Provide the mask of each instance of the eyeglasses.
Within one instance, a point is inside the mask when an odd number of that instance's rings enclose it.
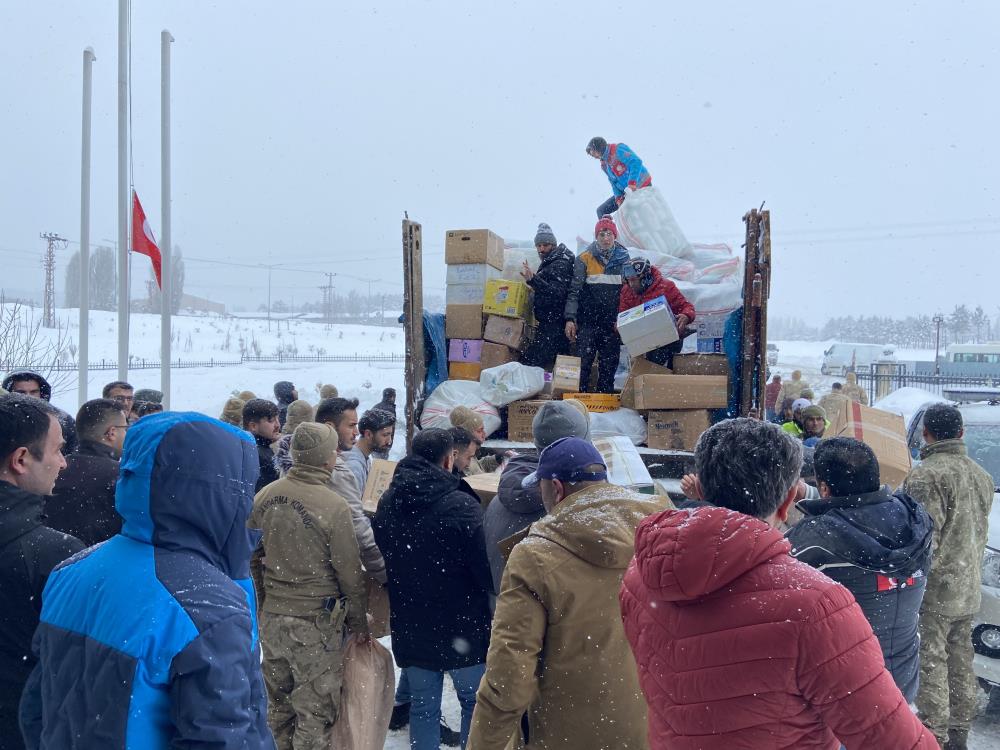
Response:
[[[126,424],[122,425],[113,425],[109,426],[108,430],[116,429],[123,430],[127,431],[130,427],[132,425]]]

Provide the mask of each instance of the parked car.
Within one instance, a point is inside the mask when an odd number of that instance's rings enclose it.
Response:
[[[895,348],[890,345],[885,345],[854,343],[842,343],[838,342],[833,344],[825,351],[821,371],[822,375],[845,375],[849,372],[863,368],[868,369],[873,363],[885,361],[891,362],[895,360]]]
[[[1000,390],[996,391],[996,398],[980,389],[964,396],[987,397],[991,400],[956,404],[963,415],[965,432],[964,436],[969,456],[982,466],[993,478],[996,490],[989,519],[988,538],[982,566],[982,607],[973,620],[972,638],[975,651],[974,668],[981,685],[991,693],[991,702],[1000,704]],[[930,402],[915,412],[908,429],[908,444],[915,459],[923,445],[923,416]],[[958,389],[944,392],[947,398],[962,400],[963,394]]]
[[[766,361],[768,366],[773,366],[777,365],[778,361],[779,350],[777,346],[771,342],[766,345]]]

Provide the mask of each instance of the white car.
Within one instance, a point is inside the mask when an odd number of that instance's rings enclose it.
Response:
[[[964,437],[969,456],[990,473],[994,480],[996,492],[989,518],[988,535],[982,570],[982,605],[973,620],[972,638],[975,651],[974,670],[981,683],[995,697],[1000,696],[1000,397],[994,400],[975,403],[961,403],[957,405],[962,414],[965,431]],[[922,429],[923,415],[928,403],[914,414],[908,429],[908,444],[915,459],[923,446]],[[944,394],[950,397],[959,397],[956,392]],[[990,394],[976,393],[980,396]]]

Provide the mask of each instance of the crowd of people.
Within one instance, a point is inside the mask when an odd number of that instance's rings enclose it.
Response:
[[[605,460],[591,442],[588,410],[575,399],[545,402],[533,421],[535,450],[496,457],[477,456],[485,436],[477,414],[457,407],[450,428],[419,431],[371,517],[361,505],[371,461],[391,449],[397,421],[394,390],[367,412],[330,386],[314,408],[286,381],[275,385],[273,401],[244,392],[226,402],[221,419],[181,412],[139,415],[134,388],[118,381],[80,408],[72,424],[79,447],[65,456],[67,419],[43,398],[42,382],[20,379],[20,392],[0,396],[0,568],[6,605],[0,619],[0,748],[167,747],[325,748],[340,714],[346,642],[369,643],[373,598],[388,596],[393,656],[402,670],[390,725],[408,729],[414,750],[457,744],[475,750],[512,747],[669,748],[687,747],[964,748],[977,703],[970,637],[993,484],[965,452],[960,411],[945,403],[931,406],[924,417],[925,455],[900,488],[884,487],[872,449],[852,438],[809,439],[767,421],[736,419],[715,424],[699,439],[683,502],[610,485]],[[464,477],[499,468],[499,493],[485,508]],[[461,705],[461,726],[450,729],[440,716],[446,674]],[[809,389],[796,375],[783,387],[799,400]],[[242,403],[239,426],[227,423],[236,399]]]

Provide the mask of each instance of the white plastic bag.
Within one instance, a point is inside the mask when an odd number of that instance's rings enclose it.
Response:
[[[487,436],[499,428],[501,421],[497,409],[483,398],[482,390],[478,382],[466,380],[449,380],[440,384],[426,400],[420,419],[421,429],[436,428],[451,428],[450,418],[451,410],[460,405],[466,406],[483,418],[485,432]]]
[[[520,275],[523,268],[523,263],[527,262],[532,271],[537,271],[540,264],[540,258],[532,243],[528,242],[513,242],[506,245],[504,251],[504,267],[499,277],[508,280],[521,281],[525,279]]]
[[[618,436],[625,436],[636,446],[644,444],[647,439],[647,424],[639,412],[626,408],[620,408],[609,412],[601,413],[594,413],[590,415],[590,433],[593,440]]]
[[[619,230],[619,239],[623,244],[680,258],[684,258],[690,255],[692,249],[665,199],[656,186],[650,186],[626,194],[625,198],[614,217]]]
[[[515,362],[510,362],[499,366],[482,370],[480,377],[481,394],[486,401],[496,406],[503,406],[516,401],[526,399],[541,392],[545,386],[545,371],[539,367],[531,367]]]

